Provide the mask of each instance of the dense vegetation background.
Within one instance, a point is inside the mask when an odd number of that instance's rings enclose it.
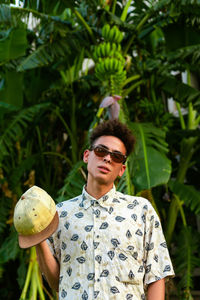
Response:
[[[1,1],[0,8],[0,288],[0,299],[56,299],[56,295],[48,287],[46,283],[42,283],[35,257],[35,249],[21,250],[18,246],[17,235],[13,225],[13,213],[14,207],[21,194],[34,184],[43,188],[58,202],[79,194],[86,179],[86,169],[82,161],[82,153],[88,142],[88,132],[100,121],[108,118],[111,112],[110,108],[98,108],[104,96],[121,95],[119,119],[128,124],[135,134],[137,139],[135,152],[128,160],[126,173],[116,184],[118,190],[131,194],[141,195],[149,199],[160,216],[177,277],[167,285],[166,299],[191,299],[199,299],[200,254],[200,157],[199,153],[200,93],[199,89],[200,77],[200,2],[191,0],[166,0],[156,1],[150,0],[120,1],[88,0],[76,1],[62,0],[40,1],[24,0],[14,7],[15,1]],[[114,33],[107,37],[102,31],[104,24],[109,24],[111,29],[115,26],[122,34],[121,39]],[[117,59],[116,68],[109,62]],[[105,43],[110,43],[109,52],[105,48]],[[111,99],[115,104],[117,100]]]

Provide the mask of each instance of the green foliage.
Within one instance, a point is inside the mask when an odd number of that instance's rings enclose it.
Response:
[[[11,28],[6,31],[1,31],[0,42],[0,62],[4,62],[13,59],[17,58],[24,55],[27,47],[28,46],[26,36],[26,30],[23,28]]]
[[[19,251],[18,240],[18,236],[16,230],[12,227],[9,234],[5,239],[0,248],[0,264],[3,264],[9,261],[9,260],[13,260],[16,259],[17,256]]]
[[[167,144],[165,141],[165,133],[161,130],[157,128],[150,124],[146,124],[132,123],[131,127],[136,137],[136,146],[133,156],[132,154],[131,165],[132,163],[131,172],[136,188],[140,191],[144,189],[149,189],[160,184],[164,184],[167,183],[170,177],[171,169],[171,164],[169,160],[164,154],[168,151]],[[159,176],[156,175],[159,174]]]
[[[192,278],[194,270],[194,268],[199,266],[200,262],[200,258],[196,255],[198,255],[199,239],[199,234],[194,233],[191,227],[186,227],[188,228],[182,228],[182,229],[178,238],[178,248],[176,260],[177,268],[177,274],[179,274],[181,278],[179,284],[179,288],[183,290],[182,295],[183,299],[189,299],[192,297],[191,292],[192,287],[193,289],[193,282]]]
[[[13,116],[12,120],[0,138],[0,146],[1,148],[0,161],[2,161],[3,157],[10,154],[10,153],[14,151],[14,146],[16,141],[20,140],[24,133],[24,130],[27,129],[29,123],[33,121],[34,117],[43,109],[43,110],[48,108],[50,104],[44,103],[46,104],[39,104],[35,105],[32,107],[24,109],[23,110],[18,112],[15,116]]]
[[[191,209],[195,214],[199,214],[200,212],[200,192],[193,187],[193,186],[186,185],[177,181],[172,181],[171,179],[168,184],[170,188],[171,191],[179,197],[181,201],[183,201],[185,205]]]
[[[83,161],[78,161],[73,167],[73,169],[72,169],[64,180],[64,184],[62,188],[59,190],[58,195],[57,202],[60,202],[68,199],[73,198],[78,195],[81,194],[83,186],[86,182],[85,179],[85,170],[83,169],[84,165]]]
[[[198,177],[200,173],[199,150],[199,56],[200,7],[198,1],[173,1],[169,0],[151,1],[109,1],[94,0],[88,1],[20,1],[22,7],[9,6],[10,0],[0,5],[0,160],[0,234],[1,248],[0,283],[4,288],[2,297],[7,300],[16,299],[16,290],[20,289],[15,281],[11,291],[9,278],[18,278],[21,290],[25,287],[24,297],[30,298],[28,284],[36,292],[37,264],[34,264],[35,272],[26,273],[29,251],[26,256],[18,248],[17,237],[12,225],[13,208],[21,193],[31,185],[36,184],[47,190],[57,202],[63,201],[79,195],[86,180],[86,166],[81,160],[90,130],[103,120],[108,118],[108,113],[99,107],[102,98],[108,94],[121,94],[119,119],[128,124],[136,136],[135,152],[128,158],[126,172],[116,182],[117,189],[128,194],[145,193],[146,188],[154,198],[155,206],[164,223],[164,228],[177,276],[174,281],[179,288],[177,299],[191,299],[194,290],[199,288],[194,275],[199,262],[199,237],[196,219],[200,211]],[[168,105],[169,96],[176,100],[177,111],[170,112]],[[83,71],[82,66],[85,58],[92,58],[95,64]],[[97,67],[100,62],[104,69],[97,81]],[[182,80],[182,74],[187,70],[187,82]],[[14,261],[12,272],[6,267]],[[116,80],[117,70],[121,77]],[[41,288],[41,282],[37,287]]]

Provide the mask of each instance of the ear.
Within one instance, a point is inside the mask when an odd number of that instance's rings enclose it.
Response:
[[[83,160],[86,164],[88,161],[88,159],[90,151],[88,149],[84,151],[83,158]]]
[[[121,168],[118,175],[120,178],[122,176],[126,168],[126,165],[124,163],[121,167]]]

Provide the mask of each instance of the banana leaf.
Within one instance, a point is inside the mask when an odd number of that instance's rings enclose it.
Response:
[[[129,163],[130,165],[130,173],[135,186],[137,191],[138,192],[144,189],[149,189],[156,186],[167,183],[170,177],[171,171],[171,161],[167,158],[166,153],[167,149],[167,145],[165,141],[165,133],[161,130],[157,128],[150,124],[132,123],[130,127],[133,131],[136,137],[136,146],[134,152],[130,157]]]
[[[197,214],[199,214],[200,212],[200,192],[198,191],[192,186],[181,183],[177,181],[174,181],[170,180],[168,184],[171,191],[177,195],[179,196],[180,200],[184,202],[184,204]]]
[[[22,73],[18,73],[14,71],[10,71],[6,70],[5,75],[4,85],[0,91],[0,101],[5,102],[12,105],[16,107],[20,107],[21,108],[23,104],[23,75]]]
[[[15,59],[24,55],[28,44],[27,42],[26,35],[26,30],[23,28],[11,28],[5,31],[0,31],[0,62],[8,61],[12,59]]]

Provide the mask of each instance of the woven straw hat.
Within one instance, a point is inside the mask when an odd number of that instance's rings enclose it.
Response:
[[[28,248],[40,243],[48,238],[57,229],[59,221],[58,212],[57,214],[55,203],[48,193],[42,189],[36,186],[33,186],[24,193],[16,204],[14,212],[14,225],[18,233],[19,246],[22,248]]]

